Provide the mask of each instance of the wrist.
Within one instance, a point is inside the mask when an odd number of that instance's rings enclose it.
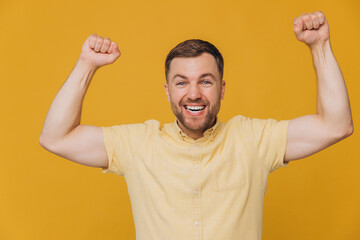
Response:
[[[95,65],[87,60],[80,57],[77,62],[76,65],[79,68],[85,71],[94,72],[98,69],[98,66]]]
[[[332,49],[331,48],[330,40],[328,39],[324,41],[318,41],[318,42],[311,45],[309,45],[310,51],[314,53],[318,52],[322,52],[328,50]]]
[[[313,63],[315,68],[321,68],[326,65],[333,56],[333,54],[331,48],[330,42],[331,41],[327,40],[326,41],[312,45],[310,48],[313,59]]]

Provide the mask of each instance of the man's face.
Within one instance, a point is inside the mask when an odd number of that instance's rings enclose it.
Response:
[[[220,108],[220,103],[224,96],[225,81],[221,81],[215,58],[210,53],[202,53],[200,56],[188,58],[174,58],[171,62],[168,75],[168,83],[165,84],[166,94],[171,106],[173,112],[179,121],[180,128],[187,134],[190,135],[202,133],[207,129],[211,127]]]

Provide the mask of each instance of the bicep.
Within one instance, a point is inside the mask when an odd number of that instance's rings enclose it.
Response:
[[[285,156],[283,161],[289,161],[304,158],[320,151],[339,141],[345,137],[341,134],[338,134],[340,131],[333,127],[325,123],[322,119],[319,114],[313,114],[311,115],[307,115],[296,118],[289,121],[287,140]]]
[[[104,139],[103,134],[101,127],[92,126],[88,125],[79,125],[65,136],[47,149],[57,155],[77,163],[93,167],[103,167],[103,168],[108,166],[108,159],[104,143]]]

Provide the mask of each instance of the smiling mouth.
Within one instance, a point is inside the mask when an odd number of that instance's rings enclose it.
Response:
[[[207,106],[203,105],[193,106],[185,105],[185,107],[184,105],[185,109],[191,113],[198,113],[202,112],[205,108]]]

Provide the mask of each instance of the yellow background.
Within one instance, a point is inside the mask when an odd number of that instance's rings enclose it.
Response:
[[[330,26],[332,48],[344,74],[349,93],[356,132],[350,137],[310,157],[290,163],[289,167],[278,170],[270,175],[264,207],[263,240],[360,239],[360,224],[359,123],[359,104],[360,4],[359,0],[249,1],[196,1],[192,0],[172,1],[84,1],[20,1],[0,1],[1,54],[0,59],[1,78],[0,97],[1,104],[0,145],[0,240],[50,239],[85,240],[135,239],[135,231],[130,203],[124,178],[111,174],[103,174],[100,169],[86,167],[61,158],[41,148],[38,140],[48,109],[57,92],[71,71],[80,53],[82,44],[91,33],[107,36],[118,43],[122,55],[114,64],[98,70],[85,97],[81,123],[102,126],[142,122],[149,119],[157,119],[163,123],[173,121],[174,117],[164,93],[164,62],[167,54],[177,43],[190,38],[199,38],[209,41],[219,48],[225,59],[224,79],[228,82],[219,117],[223,123],[238,114],[250,117],[284,119],[294,118],[316,112],[316,81],[309,48],[295,39],[292,28],[293,19],[302,13],[320,10],[325,13]]]

